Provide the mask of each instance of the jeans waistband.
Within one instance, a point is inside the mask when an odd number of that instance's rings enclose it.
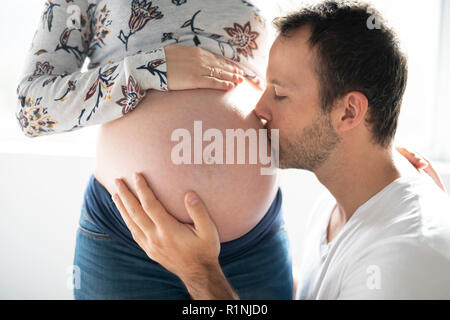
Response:
[[[123,220],[119,211],[111,198],[111,195],[105,187],[92,174],[89,179],[84,195],[84,199],[87,212],[90,217],[99,228],[113,239],[121,242],[130,247],[142,250],[132,237],[131,233]],[[221,249],[219,258],[220,262],[240,254],[252,248],[265,237],[269,237],[280,229],[284,222],[281,205],[282,205],[282,195],[280,187],[273,202],[265,215],[257,225],[246,234],[234,240],[221,243]]]

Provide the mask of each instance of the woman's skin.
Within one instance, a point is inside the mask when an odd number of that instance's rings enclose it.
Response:
[[[210,210],[195,192],[188,191],[184,198],[185,206],[194,223],[193,225],[180,223],[170,215],[155,195],[144,177],[138,173],[135,173],[133,183],[137,192],[137,198],[130,192],[129,185],[120,179],[115,179],[118,189],[118,193],[113,195],[112,198],[136,241],[151,259],[155,260],[171,272],[177,275],[184,283],[192,298],[197,299],[240,299],[237,295],[222,272],[218,259],[220,248],[220,244],[216,227],[208,212]],[[429,160],[416,153],[397,147],[397,151],[405,157],[418,171],[429,175],[444,192],[446,190],[439,175],[432,166]]]
[[[215,74],[228,64],[206,51],[207,61],[183,61],[180,57],[172,59],[170,51],[167,57],[169,88],[178,89],[169,92],[149,91],[133,112],[101,126],[97,141],[96,165],[94,171],[95,178],[112,194],[117,192],[113,178],[120,177],[131,183],[133,172],[138,171],[148,178],[155,193],[172,215],[182,222],[188,223],[192,222],[183,203],[184,194],[189,190],[195,190],[211,208],[210,213],[218,229],[220,241],[224,242],[236,239],[251,230],[263,217],[272,203],[278,188],[276,171],[271,175],[261,175],[261,168],[270,165],[252,164],[237,164],[174,164],[171,158],[172,149],[180,142],[170,140],[175,129],[188,129],[193,139],[194,121],[202,121],[203,133],[211,127],[220,130],[224,138],[224,161],[225,157],[226,129],[262,129],[263,125],[252,111],[262,92],[248,81],[238,81],[237,85],[228,90],[201,89],[189,90],[179,90],[183,84],[183,72],[199,75],[198,86],[216,85],[218,80],[202,79],[204,72],[209,73],[208,64],[216,66]],[[228,71],[222,70],[222,78],[227,77],[232,80],[232,76],[224,74]],[[196,50],[187,54],[194,54],[202,50]],[[210,142],[203,142],[204,149]],[[191,152],[193,160],[193,140]],[[247,158],[249,149],[246,143]],[[133,194],[137,192],[131,186]],[[177,70],[173,75],[170,70]],[[237,147],[235,142],[235,156]]]

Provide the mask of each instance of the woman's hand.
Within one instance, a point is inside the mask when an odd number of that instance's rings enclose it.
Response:
[[[221,57],[201,48],[197,47],[186,46],[175,44],[164,47],[167,67],[168,90],[178,90],[204,88],[218,89],[227,90],[232,88],[244,81],[244,72],[235,64]]]
[[[401,147],[396,147],[396,150],[401,154],[420,172],[424,172],[429,175],[440,188],[446,193],[446,189],[444,183],[439,175],[432,166],[430,161],[423,156],[416,153],[410,151],[405,148]]]
[[[168,213],[149,187],[143,175],[136,173],[134,178],[138,200],[128,188],[123,180],[119,179],[115,180],[119,192],[112,197],[122,217],[132,234],[133,238],[151,259],[155,260],[168,270],[187,282],[194,278],[201,277],[207,272],[220,270],[218,259],[220,251],[220,243],[216,226],[210,217],[206,207],[201,199],[193,192],[188,192],[185,197],[185,206],[195,225],[181,223]]]

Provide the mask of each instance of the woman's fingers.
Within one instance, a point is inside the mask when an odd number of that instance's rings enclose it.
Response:
[[[441,189],[445,192],[447,192],[446,188],[442,179],[435,169],[433,167],[430,161],[425,157],[421,155],[419,156],[422,157],[422,162],[423,160],[426,164],[426,165],[422,170],[430,176]]]
[[[220,69],[216,69],[214,75],[214,77],[219,78],[217,79],[233,82],[236,84],[242,83],[244,81],[244,77],[239,74],[223,71]]]
[[[402,147],[396,147],[396,150],[406,158],[417,170],[425,168],[428,164],[421,158],[416,155],[416,153],[410,151]]]
[[[219,68],[230,73],[237,74],[244,76],[245,72],[236,64],[232,62],[218,56],[214,55],[213,55],[215,59],[219,60],[216,63],[212,62],[212,65],[214,65]]]
[[[211,54],[217,61],[215,65],[214,76],[219,79],[228,81],[232,82],[236,84],[242,83],[244,80],[248,80],[256,89],[262,91],[264,90],[263,86],[260,81],[257,77],[252,78],[250,77],[246,77],[244,72],[238,65],[231,61],[225,59],[213,54]]]
[[[446,188],[441,178],[437,172],[435,171],[431,165],[429,165],[422,170],[427,173],[444,192],[447,192]]]
[[[232,82],[236,84],[236,85],[244,81],[244,71],[236,64],[218,55],[208,52],[209,58],[206,63],[208,70],[208,75],[214,77],[218,79]],[[214,67],[214,70],[210,69]]]
[[[199,50],[205,55],[204,62],[212,66],[212,67],[216,67],[228,72],[232,73],[239,74],[242,76],[245,74],[243,70],[239,67],[239,65],[232,61],[227,59],[220,55],[215,54],[204,49]]]
[[[396,147],[396,150],[404,156],[418,171],[422,171],[429,175],[434,181],[438,186],[440,188],[446,193],[446,188],[440,176],[435,170],[432,165],[430,161],[422,155],[417,152],[410,151],[405,148],[401,147]]]
[[[228,90],[233,88],[237,85],[231,81],[221,80],[214,77],[204,76],[202,76],[202,80],[199,84],[201,88],[206,88],[224,90]]]
[[[139,201],[131,192],[128,188],[123,180],[119,179],[114,179],[118,190],[118,194],[123,205],[123,209],[141,230],[151,230],[154,228],[154,224],[147,215],[144,211]]]
[[[205,66],[204,71],[202,75],[209,78],[214,78],[218,80],[222,80],[228,83],[232,83],[235,85],[237,85],[245,80],[243,76],[242,75],[226,71],[219,67],[217,67]]]

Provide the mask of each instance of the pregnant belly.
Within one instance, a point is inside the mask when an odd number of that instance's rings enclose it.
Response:
[[[96,164],[94,174],[97,180],[112,194],[117,192],[114,183],[115,178],[120,177],[126,182],[130,190],[136,195],[132,177],[135,171],[142,173],[158,198],[169,212],[179,220],[186,223],[192,222],[184,206],[184,194],[190,190],[197,192],[204,201],[218,229],[221,242],[233,240],[250,231],[263,217],[273,201],[278,187],[276,171],[273,175],[261,175],[261,168],[271,166],[262,164],[258,155],[256,163],[250,161],[250,139],[246,139],[244,165],[236,162],[240,150],[236,139],[234,143],[234,161],[227,163],[227,143],[231,143],[226,134],[226,129],[253,129],[257,133],[263,126],[252,111],[261,93],[245,82],[227,92],[209,89],[162,92],[151,90],[133,111],[118,119],[102,125],[97,140]],[[201,133],[213,127],[222,134],[223,164],[209,164],[204,157],[200,157],[201,164],[195,164],[195,152],[206,153],[207,147],[215,138],[203,142],[198,130],[200,122],[195,122],[198,129],[194,130],[194,121],[201,121]],[[185,137],[172,141],[172,134],[178,128],[190,133],[190,140]],[[192,161],[179,164],[179,159],[174,159],[174,155],[183,156]],[[220,154],[217,147],[210,155],[218,159]],[[179,153],[172,151],[177,145]]]

